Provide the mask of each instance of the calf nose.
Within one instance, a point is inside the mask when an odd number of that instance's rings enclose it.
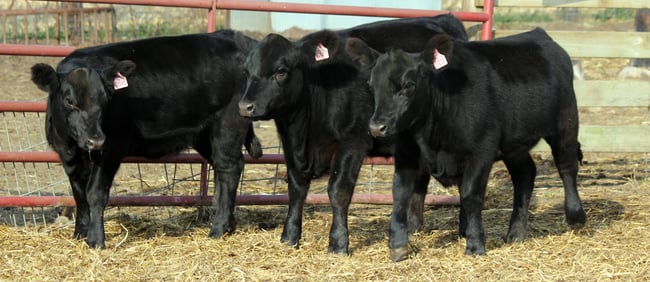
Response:
[[[246,117],[251,117],[255,110],[255,104],[253,103],[248,102],[248,103],[241,102],[239,103],[240,115]]]
[[[383,124],[372,123],[371,122],[369,126],[370,132],[374,137],[384,137],[386,134],[387,126]]]
[[[89,138],[86,142],[87,149],[90,150],[98,150],[102,148],[104,141],[104,139],[97,139]]]

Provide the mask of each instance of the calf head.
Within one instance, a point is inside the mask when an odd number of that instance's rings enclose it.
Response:
[[[118,89],[125,87],[126,77],[135,69],[135,64],[130,61],[122,61],[105,70],[98,70],[82,66],[75,67],[66,72],[57,72],[48,64],[36,64],[31,69],[33,82],[42,90],[48,93],[48,98],[46,132],[48,140],[55,150],[60,151],[61,147],[70,147],[75,145],[84,150],[90,151],[95,150],[101,150],[105,139],[105,135],[101,128],[102,116],[102,110],[112,94]]]
[[[410,54],[398,49],[390,50],[378,57],[370,75],[369,84],[374,94],[375,100],[375,110],[369,124],[371,134],[376,137],[387,137],[407,130],[427,115],[426,111],[431,112],[431,100],[435,94],[430,89],[430,80],[436,80],[438,76],[448,68],[453,46],[451,37],[443,34],[435,36],[430,40],[422,53],[418,54]]]
[[[310,87],[337,87],[346,83],[356,76],[357,70],[353,65],[344,51],[344,47],[336,33],[324,30],[306,36],[297,42],[292,42],[278,34],[269,34],[250,52],[244,64],[247,75],[247,85],[245,93],[239,103],[240,115],[257,119],[271,119],[290,110],[295,106],[299,105],[299,101],[305,98]]]

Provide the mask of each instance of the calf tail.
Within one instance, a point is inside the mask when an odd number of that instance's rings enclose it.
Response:
[[[254,159],[259,159],[263,154],[262,146],[259,140],[255,134],[254,132],[253,125],[252,123],[249,123],[249,127],[246,136],[245,144],[244,145],[249,155]]]
[[[578,141],[577,148],[577,158],[579,162],[580,165],[583,165],[583,153],[581,149],[581,145]]]

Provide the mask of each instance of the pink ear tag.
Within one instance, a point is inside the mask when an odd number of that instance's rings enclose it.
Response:
[[[447,65],[448,63],[444,54],[439,53],[437,49],[434,49],[434,58],[433,65],[435,69],[439,69]]]
[[[329,58],[329,52],[327,48],[321,43],[320,43],[316,46],[315,55],[315,60],[318,61],[324,60]]]
[[[119,72],[118,72],[116,77],[115,77],[113,82],[115,91],[116,90],[121,89],[128,87],[128,83],[126,77],[124,76]]]

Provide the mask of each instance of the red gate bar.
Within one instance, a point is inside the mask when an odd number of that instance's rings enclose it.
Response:
[[[218,9],[241,10],[277,12],[300,13],[326,14],[339,15],[364,16],[390,17],[401,18],[408,17],[431,16],[446,13],[448,11],[436,11],[417,9],[389,8],[366,7],[360,6],[334,5],[293,3],[281,2],[268,2],[244,0],[56,0],[62,2],[74,2],[108,4],[142,5],[175,7],[198,8],[212,9],[214,6]],[[492,14],[476,12],[452,12],[452,14],[462,20],[469,21],[486,22],[491,20]],[[484,0],[484,7],[491,7],[493,0]]]
[[[448,12],[446,11],[434,11],[414,9],[386,8],[333,5],[285,3],[281,2],[269,2],[234,0],[61,0],[65,2],[98,3],[112,4],[143,5],[174,7],[199,8],[209,9],[208,17],[208,32],[214,31],[214,16],[216,9],[246,10],[284,12],[330,14],[366,16],[403,17],[432,16]],[[40,45],[0,44],[0,55],[65,56],[74,50],[74,47],[62,46]],[[484,12],[451,12],[461,20],[483,22],[482,40],[490,39],[492,34],[493,16],[493,0],[484,0]]]
[[[174,7],[197,8],[202,8],[209,9],[208,20],[208,32],[214,31],[214,16],[216,9],[243,10],[276,12],[299,13],[330,14],[337,15],[391,17],[400,18],[409,17],[432,16],[447,13],[449,11],[436,11],[417,9],[389,8],[337,5],[311,4],[276,2],[268,2],[244,0],[57,0],[63,2],[99,3],[108,4],[140,5]],[[494,0],[484,0],[483,7],[483,12],[450,12],[461,20],[466,21],[483,22],[482,40],[491,39],[493,22],[493,8]]]
[[[50,45],[37,45],[15,44],[0,44],[0,55],[8,55],[31,56],[43,56],[64,57],[76,49],[75,47],[66,46]]]
[[[214,15],[217,9],[326,14],[393,17],[399,18],[406,17],[431,16],[447,13],[446,11],[433,11],[413,9],[385,8],[331,5],[286,3],[233,0],[63,0],[63,2],[74,2],[143,5],[172,7],[203,8],[209,9],[208,32],[214,31]],[[151,206],[186,205],[211,205],[212,198],[207,195],[207,164],[198,154],[186,153],[155,159],[132,157],[125,158],[124,162],[173,163],[202,163],[200,195],[196,196],[117,196],[109,198],[109,205]],[[67,56],[75,47],[43,45],[0,44],[0,55]],[[0,196],[0,206],[74,206],[74,198],[67,196]],[[482,39],[490,39],[492,32],[493,0],[485,0],[483,13],[467,12],[452,12],[459,20],[483,22]],[[0,152],[0,162],[59,162],[58,156],[53,152]],[[264,205],[288,204],[288,195],[238,195],[236,204],[243,205],[259,204]],[[46,104],[42,102],[0,102],[0,112],[45,112]],[[358,194],[353,196],[352,202],[366,204],[392,204],[391,195]],[[459,198],[454,196],[439,196],[427,195],[425,203],[429,205],[459,205]],[[283,155],[273,154],[254,160],[245,154],[246,163],[277,164],[284,163]],[[329,204],[327,194],[307,195],[307,203],[316,204]],[[393,158],[370,157],[365,159],[364,164],[372,164],[389,165],[393,163]]]
[[[37,102],[15,101],[0,101],[0,113],[5,112],[45,112],[47,106],[45,102]],[[0,46],[0,50],[1,48],[3,46]]]
[[[108,206],[193,206],[197,205],[206,206],[212,205],[212,196],[110,196]],[[75,202],[72,196],[0,196],[0,207],[46,207],[75,206]],[[289,203],[288,195],[238,195],[236,199],[236,205],[285,205]],[[388,194],[354,194],[352,197],[352,203],[357,204],[367,204],[392,205],[392,195]],[[459,205],[460,201],[458,197],[454,196],[426,195],[425,200],[425,205]],[[306,204],[320,204],[325,205],[330,204],[328,194],[315,194],[306,196]]]
[[[384,8],[357,6],[339,5],[313,4],[274,2],[269,2],[242,0],[217,0],[217,8],[223,9],[278,12],[305,13],[359,16],[392,17],[397,18],[432,16],[449,13],[448,11],[437,11],[417,9],[391,8]],[[455,16],[461,20],[470,21],[485,22],[491,19],[491,15],[486,13],[474,12],[450,12]],[[62,0],[65,1],[79,1],[77,0]]]
[[[55,152],[0,152],[0,162],[21,162],[44,163],[57,163],[61,161]],[[159,158],[153,159],[141,157],[126,157],[122,162],[129,163],[203,163],[206,161],[197,153],[181,153],[179,154],[166,156]],[[284,164],[284,158],[282,154],[268,154],[264,155],[258,159],[254,159],[247,154],[244,154],[245,162],[251,164]],[[370,165],[393,165],[393,157],[366,157],[363,164]]]

